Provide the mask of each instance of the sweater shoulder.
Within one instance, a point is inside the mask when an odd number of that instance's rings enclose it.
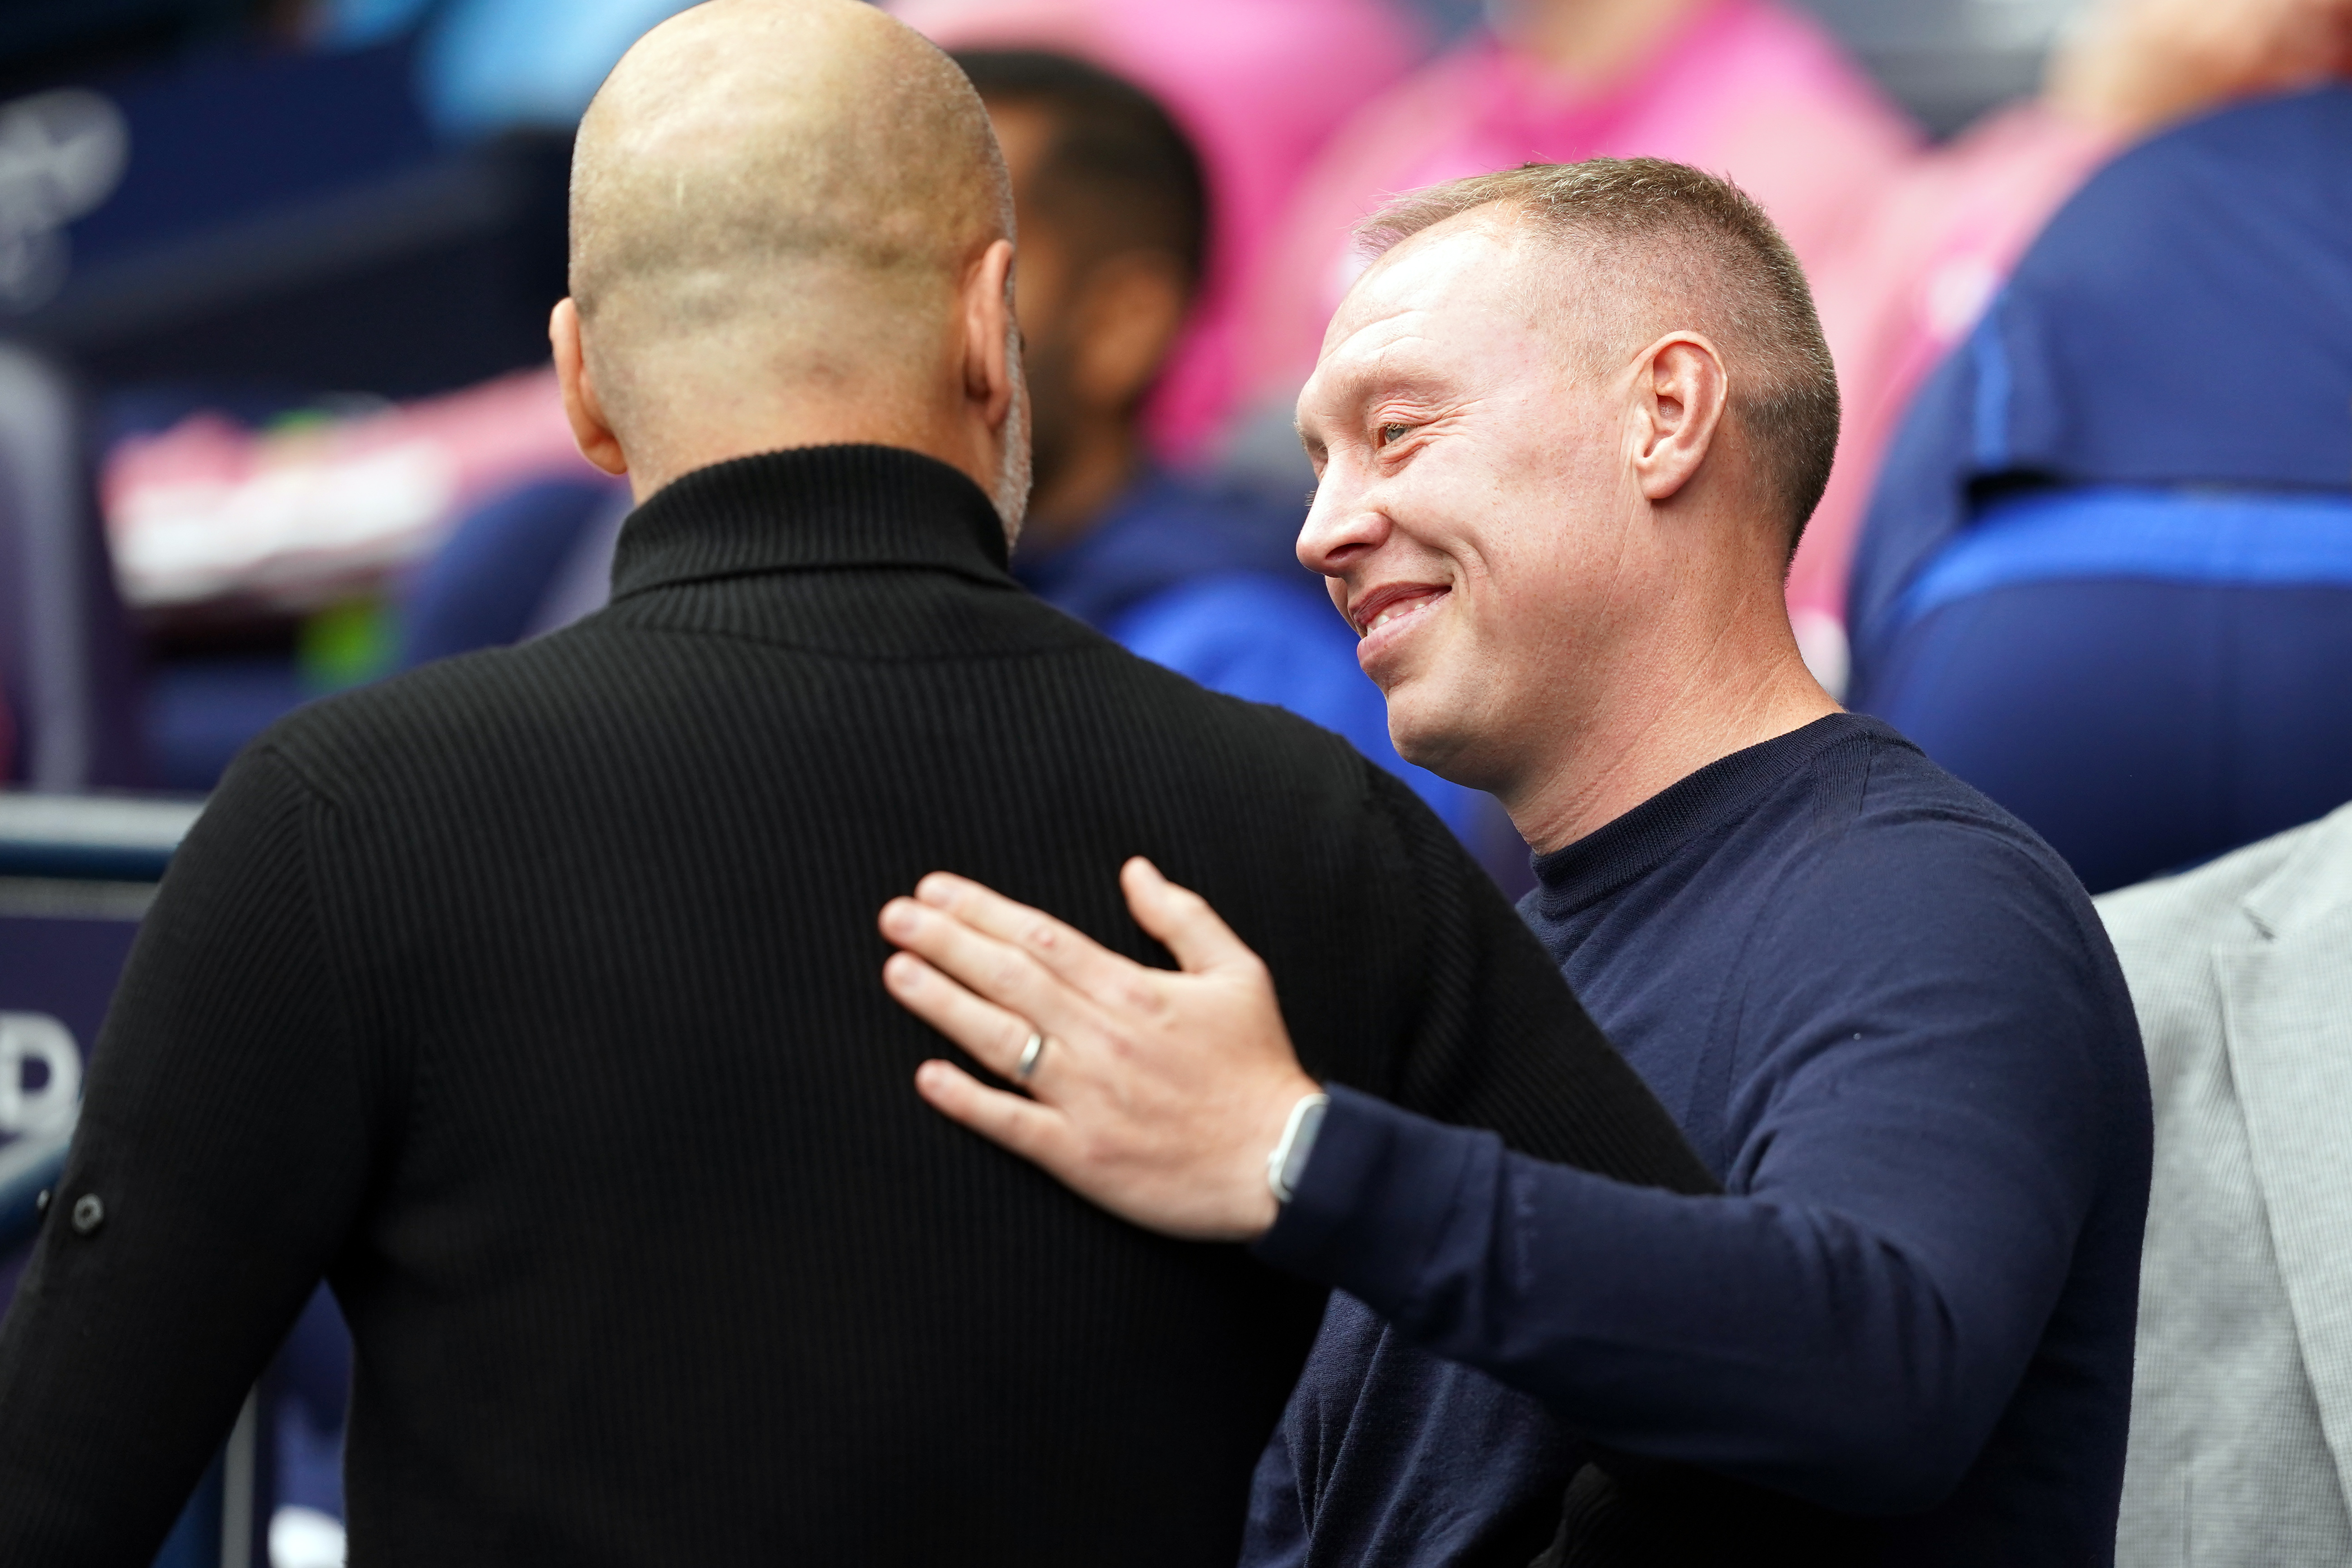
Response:
[[[340,805],[366,793],[382,760],[394,754],[414,761],[515,749],[514,723],[528,719],[561,682],[562,668],[532,670],[515,657],[525,649],[508,647],[463,654],[310,702],[279,719],[250,743],[249,752],[273,755],[320,795]]]
[[[1888,964],[1982,972],[2006,985],[2087,987],[2102,1011],[2128,1010],[2113,952],[2085,890],[2062,858],[2028,826],[1887,728],[1874,723],[1827,747],[1803,781],[1805,827],[1789,834],[1759,952],[1766,972],[1799,976]]]
[[[1942,869],[1944,874],[1998,879],[2058,900],[2083,917],[2090,916],[2089,898],[2062,858],[2027,825],[1893,731],[1880,727],[1845,742],[1844,771],[1853,781],[1846,809],[1827,823],[1830,854],[1858,864],[1858,873],[1874,864]]]
[[[888,731],[945,747],[949,731],[980,731],[981,745],[1045,745],[1072,772],[1140,767],[1181,770],[1195,787],[1234,806],[1290,796],[1313,812],[1374,798],[1376,769],[1344,738],[1280,708],[1217,693],[1038,605],[1056,624],[1046,646],[988,658],[867,666],[854,681],[825,656],[696,633],[658,632],[587,622],[527,644],[464,654],[304,706],[267,731],[253,746],[275,752],[318,793],[334,802],[386,801],[386,789],[521,787],[552,773],[656,751],[790,753],[817,743]],[[1019,718],[1003,734],[988,734],[982,707]],[[778,690],[772,676],[780,666],[797,672],[789,690]]]

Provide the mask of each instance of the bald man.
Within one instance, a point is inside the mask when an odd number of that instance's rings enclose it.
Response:
[[[1271,967],[1308,1068],[1433,1115],[1495,1127],[1531,1155],[1688,1190],[1708,1180],[1668,1119],[1577,1009],[1538,944],[1412,793],[1336,737],[1148,665],[1022,592],[1004,571],[1026,492],[1005,174],[980,101],[944,56],[854,0],[719,0],[649,34],[614,73],[583,124],[576,155],[572,287],[552,334],[581,447],[635,488],[608,610],[541,642],[455,659],[295,715],[234,766],[165,881],[93,1058],[80,1132],[29,1276],[0,1335],[0,1563],[145,1565],[277,1342],[322,1276],[335,1289],[356,1342],[346,1477],[352,1562],[414,1564],[1097,1563],[1229,1566],[1239,1550],[1251,1472],[1314,1338],[1323,1294],[1223,1246],[1136,1230],[923,1106],[911,1079],[943,1042],[889,1001],[873,910],[925,868],[950,866],[1056,908],[1115,952],[1158,952],[1123,910],[1114,868],[1140,851],[1210,893]],[[1244,1131],[1262,1185],[1287,1110]],[[1018,1071],[1050,1084],[1059,1064],[1041,1039]]]

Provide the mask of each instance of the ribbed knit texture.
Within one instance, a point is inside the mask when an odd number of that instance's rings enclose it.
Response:
[[[1269,962],[1308,1068],[1437,1116],[1494,1126],[1524,1151],[1661,1184],[1706,1181],[1671,1122],[1574,1005],[1541,948],[1425,807],[1342,742],[1277,711],[1218,698],[1133,658],[1017,590],[986,498],[949,468],[889,448],[837,447],[742,459],[686,477],[640,510],[623,533],[611,608],[555,637],[441,664],[296,714],[240,760],[182,852],[141,938],[89,1076],[86,1116],[54,1215],[97,1192],[108,1218],[89,1237],[53,1222],[0,1339],[0,1563],[144,1565],[254,1377],[322,1272],[335,1285],[358,1342],[348,1459],[354,1565],[785,1563],[1230,1564],[1252,1469],[1315,1331],[1323,1296],[1228,1247],[1168,1242],[1116,1221],[924,1107],[910,1075],[944,1044],[882,992],[878,907],[932,868],[954,868],[1055,910],[1129,954],[1167,962],[1126,916],[1114,874],[1136,852],[1202,891]]]

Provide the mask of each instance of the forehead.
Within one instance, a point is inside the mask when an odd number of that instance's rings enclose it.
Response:
[[[1528,268],[1529,246],[1523,232],[1508,221],[1473,212],[1412,237],[1379,258],[1355,283],[1328,324],[1312,385],[1332,393],[1367,379],[1402,374],[1423,376],[1534,363],[1540,356],[1538,341],[1547,331]]]

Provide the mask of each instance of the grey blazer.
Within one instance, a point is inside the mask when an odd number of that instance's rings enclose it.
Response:
[[[2116,1560],[2121,1568],[2352,1564],[2352,805],[2185,875],[2109,894],[2098,901],[2135,997],[2149,1058],[2156,1125],[2155,1163],[2141,1284],[2137,1372]]]

